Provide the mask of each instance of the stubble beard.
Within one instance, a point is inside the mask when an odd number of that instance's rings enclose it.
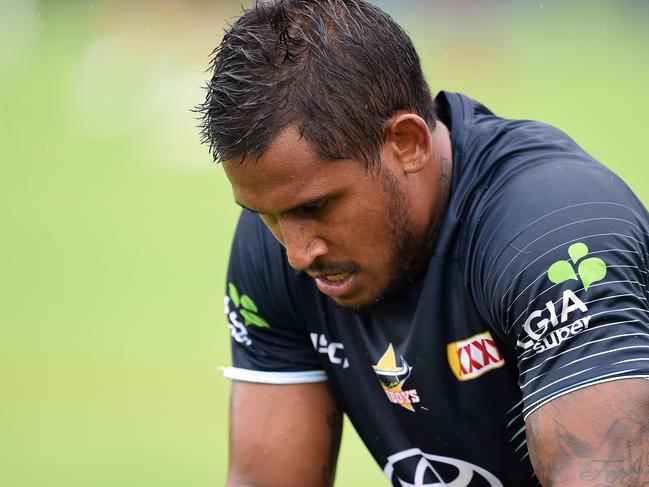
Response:
[[[353,307],[352,311],[362,313],[369,312],[401,297],[409,293],[417,284],[419,280],[426,272],[433,250],[435,240],[443,218],[446,211],[451,189],[451,180],[452,164],[450,160],[442,157],[440,161],[442,169],[441,177],[437,199],[439,205],[433,212],[432,218],[427,233],[423,236],[417,236],[410,215],[408,200],[393,175],[386,171],[381,175],[386,199],[389,203],[389,213],[388,228],[393,244],[393,251],[390,268],[390,276],[385,287],[370,302]]]
[[[381,176],[386,199],[389,203],[389,216],[387,224],[393,251],[391,258],[389,278],[384,288],[369,302],[349,308],[350,311],[361,313],[369,312],[408,293],[413,288],[427,266],[429,252],[427,250],[431,243],[425,238],[417,237],[410,216],[409,205],[405,195],[393,175],[385,171]]]

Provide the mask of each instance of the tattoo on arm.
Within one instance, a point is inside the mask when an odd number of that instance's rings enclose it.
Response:
[[[649,487],[649,451],[636,451],[628,444],[626,452],[621,451],[609,458],[598,460],[591,460],[583,464],[579,476],[580,480],[587,482],[591,485],[598,487]]]
[[[560,414],[552,414],[550,419],[545,415],[534,415],[530,417],[528,435],[533,439],[537,432],[545,437],[543,443],[551,442],[551,449],[540,446],[533,440],[528,442],[529,450],[538,477],[543,485],[553,485],[552,480],[566,478],[579,479],[579,486],[606,487],[649,487],[649,417],[640,410],[635,414],[623,414],[607,420],[608,425],[603,428],[597,438],[584,428],[565,427]],[[542,421],[544,432],[540,431]]]
[[[646,419],[643,423],[636,418],[625,417],[614,420],[597,448],[580,462],[579,479],[596,486],[617,487],[638,486],[649,487],[649,434],[649,428]]]

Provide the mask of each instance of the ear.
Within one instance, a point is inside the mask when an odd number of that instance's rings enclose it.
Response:
[[[412,113],[401,113],[391,118],[386,129],[386,138],[383,146],[393,160],[399,163],[405,173],[416,173],[423,169],[430,160],[433,150],[433,146],[432,137],[427,123],[420,117]]]

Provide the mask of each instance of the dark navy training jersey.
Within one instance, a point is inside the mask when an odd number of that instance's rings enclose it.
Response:
[[[338,401],[393,486],[537,486],[526,447],[525,418],[554,398],[593,384],[633,377],[649,378],[649,334],[648,279],[649,214],[621,179],[589,156],[563,132],[538,122],[500,119],[482,105],[462,95],[442,92],[437,98],[440,119],[450,128],[453,153],[452,185],[449,203],[425,275],[409,294],[365,315],[343,310],[319,291],[311,278],[289,266],[285,252],[256,214],[243,211],[235,234],[228,274],[225,307],[233,340],[233,366],[224,373],[235,380],[283,384],[329,381]]]

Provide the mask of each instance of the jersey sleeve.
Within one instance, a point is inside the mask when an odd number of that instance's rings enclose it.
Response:
[[[525,417],[554,398],[593,384],[631,377],[649,378],[649,310],[647,302],[649,229],[647,212],[624,183],[604,167],[591,161],[568,161],[545,166],[532,167],[509,179],[483,207],[470,257],[474,265],[470,277],[478,307],[494,326],[501,339],[507,344],[517,367]]]
[[[256,215],[244,210],[241,215],[233,241],[227,275],[224,309],[231,334],[232,366],[224,369],[224,375],[230,379],[254,382],[281,384],[303,383],[324,381],[327,377],[319,362],[297,307],[294,303],[297,299],[291,280],[295,278],[294,273],[288,266],[281,247]]]

